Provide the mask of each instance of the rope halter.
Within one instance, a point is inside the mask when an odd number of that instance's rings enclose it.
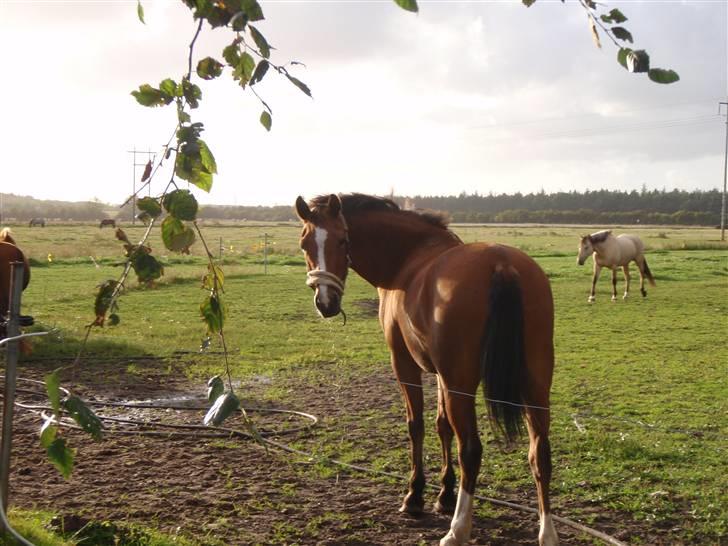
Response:
[[[331,272],[323,270],[315,269],[307,272],[306,285],[314,289],[320,286],[326,286],[331,288],[338,292],[340,296],[343,296],[345,285],[345,280]],[[351,264],[351,257],[349,252],[350,242],[349,244],[348,226],[345,218],[342,212],[339,212],[339,218],[343,225],[345,234],[346,258],[348,268]]]
[[[307,272],[307,276],[306,283],[308,287],[315,288],[320,285],[331,287],[341,295],[343,295],[345,285],[345,281],[332,272],[315,269]]]

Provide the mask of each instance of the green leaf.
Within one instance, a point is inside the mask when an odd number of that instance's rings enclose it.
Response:
[[[61,473],[65,479],[68,479],[72,473],[75,453],[75,451],[67,447],[65,439],[61,438],[56,438],[47,448],[47,454],[49,458],[54,465]]]
[[[394,0],[397,5],[406,10],[412,12],[418,12],[418,6],[416,0]],[[530,3],[533,3],[534,0]],[[525,4],[528,5],[530,4]]]
[[[53,419],[48,418],[44,422],[41,428],[40,435],[40,441],[42,446],[47,449],[53,442],[56,439],[58,428],[54,423]]]
[[[248,83],[252,76],[256,65],[255,61],[249,53],[245,52],[239,57],[239,62],[235,67],[233,73],[233,77],[240,82],[240,84],[243,88]]]
[[[188,79],[184,78],[182,82],[182,93],[187,102],[191,108],[196,109],[199,105],[199,101],[202,96],[201,89],[196,85],[191,83]]]
[[[173,251],[182,253],[189,254],[189,249],[195,240],[195,234],[193,230],[184,224],[178,219],[170,215],[165,218],[161,227],[162,239],[166,248]]]
[[[198,204],[193,194],[189,190],[179,189],[166,194],[163,201],[164,207],[170,215],[179,220],[186,221],[191,221],[196,219],[198,208]]]
[[[264,36],[253,26],[249,26],[248,29],[258,49],[262,56],[266,59],[270,57],[270,52],[271,48]]]
[[[217,173],[216,162],[212,153],[204,140],[198,139],[200,161],[202,166],[207,173],[213,174]]]
[[[648,72],[650,62],[649,55],[643,50],[635,50],[628,53],[626,58],[627,68],[629,72],[637,73]]]
[[[164,94],[158,89],[152,87],[148,84],[143,84],[139,86],[139,90],[131,92],[139,104],[149,107],[153,107],[166,105],[172,102],[172,98]]]
[[[60,411],[60,398],[61,394],[60,387],[60,379],[57,371],[55,371],[45,376],[45,383],[49,401],[55,415],[58,415]]]
[[[206,57],[198,62],[197,69],[197,73],[202,79],[211,80],[221,75],[223,69],[223,65],[212,57]]]
[[[137,15],[139,20],[144,24],[145,24],[144,15],[144,10],[140,0],[138,0],[137,5]]]
[[[204,322],[206,323],[209,334],[215,333],[219,334],[222,330],[224,325],[226,314],[226,309],[219,294],[215,293],[211,292],[203,301],[200,306],[200,312]]]
[[[630,32],[625,29],[625,28],[616,26],[618,27],[611,27],[611,31],[615,37],[615,38],[632,43],[633,42],[633,38]]]
[[[168,78],[160,82],[159,91],[167,97],[173,98],[177,95],[178,84],[173,80]]]
[[[607,16],[608,20],[604,22],[611,22],[619,24],[627,21],[629,19],[623,15],[621,11],[615,8],[611,10]],[[603,21],[605,16],[602,16]]]
[[[268,112],[264,110],[261,114],[260,117],[260,123],[265,127],[267,131],[271,131],[272,120],[271,116]]]
[[[86,432],[92,436],[94,440],[101,441],[103,425],[101,421],[96,415],[81,399],[76,396],[71,396],[63,402],[64,409],[68,412],[75,422]]]
[[[618,52],[617,59],[620,65],[621,65],[626,69],[628,69],[627,60],[628,55],[633,51],[629,48],[621,48]]]
[[[147,283],[157,279],[163,275],[164,269],[162,265],[152,256],[148,252],[141,250],[137,250],[133,255],[131,259],[133,268],[140,283]]]
[[[654,69],[649,69],[648,74],[649,79],[656,83],[665,84],[669,84],[674,83],[680,80],[679,75],[675,71],[657,68],[652,68]]]
[[[240,405],[239,399],[237,397],[234,393],[228,392],[221,396],[217,397],[213,405],[204,417],[204,424],[208,426],[210,425],[219,426],[229,416],[239,409]]]
[[[208,272],[203,278],[203,288],[210,290],[219,290],[223,288],[224,284],[224,273],[220,267],[208,264]]]
[[[286,73],[287,78],[297,87],[303,92],[310,97],[312,96],[309,87],[305,84],[296,78],[287,74]]]
[[[147,213],[150,217],[155,218],[161,214],[162,210],[160,205],[157,199],[148,196],[142,198],[137,201],[137,208],[141,211]]]
[[[222,378],[218,375],[211,378],[207,383],[208,391],[207,395],[210,402],[214,402],[218,397],[224,393],[224,384]]]
[[[250,80],[250,85],[253,85],[261,81],[267,72],[270,66],[268,61],[262,59],[258,64]]]
[[[258,21],[264,19],[264,15],[262,9],[257,0],[242,0],[241,3],[242,10],[247,16],[249,21]]]
[[[234,68],[239,64],[240,59],[239,48],[236,41],[232,43],[223,49],[223,58],[227,61],[228,65]]]

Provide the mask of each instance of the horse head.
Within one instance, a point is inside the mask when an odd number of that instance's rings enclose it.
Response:
[[[593,242],[590,235],[585,235],[581,237],[580,245],[578,249],[577,264],[582,266],[586,260],[594,251]]]
[[[304,253],[307,266],[307,283],[314,291],[314,304],[319,313],[324,317],[332,317],[340,313],[345,281],[349,264],[349,243],[347,225],[342,212],[342,206],[339,196],[332,194],[325,201],[324,205],[311,208],[300,195],[295,204],[296,211],[303,224],[300,240],[300,246]]]

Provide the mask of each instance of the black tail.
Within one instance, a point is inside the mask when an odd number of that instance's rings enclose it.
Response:
[[[643,274],[648,280],[651,285],[654,286],[656,285],[655,281],[650,269],[645,258],[643,258]]]
[[[492,274],[488,318],[484,337],[482,363],[485,396],[490,420],[495,430],[500,430],[509,442],[515,440],[522,432],[523,397],[522,390],[526,374],[524,346],[523,313],[521,291],[516,271],[507,272],[499,268]]]

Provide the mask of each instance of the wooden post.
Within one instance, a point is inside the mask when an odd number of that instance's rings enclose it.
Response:
[[[19,352],[18,340],[8,343],[5,376],[5,384],[3,402],[2,429],[2,437],[0,441],[0,493],[3,511],[7,514],[9,489],[9,481],[13,415],[17,374],[17,363]],[[24,262],[12,262],[10,265],[11,277],[8,319],[6,334],[9,337],[19,336],[19,316],[21,296],[23,286]],[[6,531],[5,527],[0,521],[0,531]]]

